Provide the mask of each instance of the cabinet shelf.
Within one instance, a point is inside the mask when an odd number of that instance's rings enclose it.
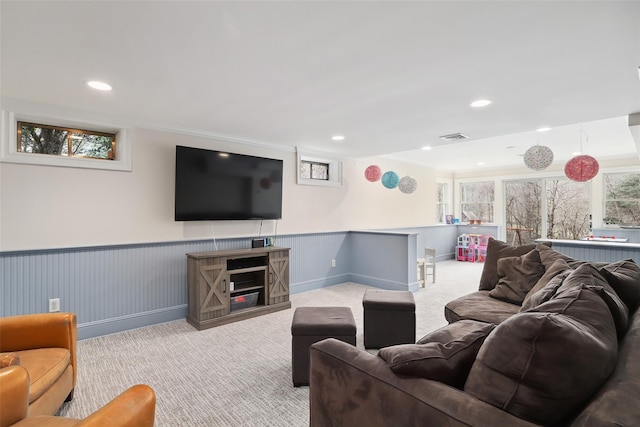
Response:
[[[260,285],[255,285],[257,286],[241,286],[237,287],[233,290],[231,290],[231,294],[234,295],[245,292],[264,289],[264,286]]]
[[[239,268],[235,269],[228,269],[229,274],[232,275],[245,273],[249,273],[259,271],[266,271],[267,267],[265,266],[262,266],[258,267]]]

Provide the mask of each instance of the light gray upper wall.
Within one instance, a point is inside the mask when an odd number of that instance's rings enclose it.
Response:
[[[342,231],[366,228],[389,228],[435,224],[436,175],[434,170],[380,159],[344,159],[344,185],[339,188],[296,185],[296,153],[257,145],[233,143],[204,137],[136,128],[132,130],[133,146],[133,171],[126,172],[0,163],[0,251],[6,251],[164,242],[213,238],[250,237],[260,234],[261,221],[222,221],[174,222],[174,205],[175,145],[184,145],[282,159],[284,163],[283,219],[279,221],[263,221],[261,234],[289,234]],[[364,178],[364,171],[371,162],[386,170],[394,169],[400,176],[409,175],[417,179],[418,187],[412,195],[384,188],[379,182],[371,183]]]

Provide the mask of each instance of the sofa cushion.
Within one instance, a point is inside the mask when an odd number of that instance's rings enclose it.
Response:
[[[551,264],[545,271],[543,275],[527,294],[523,300],[521,311],[525,311],[537,304],[534,304],[531,300],[532,296],[545,287],[557,275],[567,271],[567,274],[572,270],[564,259],[558,259]]]
[[[638,396],[640,396],[640,364],[637,360],[640,353],[640,311],[635,311],[630,320],[630,325],[624,339],[619,345],[618,362],[614,371],[606,382],[590,400],[588,404],[571,423],[571,427],[616,426],[636,426],[640,417],[640,405],[638,405]]]
[[[441,382],[462,389],[468,373],[482,344],[495,325],[487,323],[468,320],[464,320],[443,327],[427,335],[414,344],[397,345],[384,348],[379,351],[378,355],[387,362],[391,370],[396,373],[420,377]]]
[[[446,304],[445,309],[445,318],[450,324],[464,319],[480,321],[489,323],[498,324],[515,314],[520,310],[520,306],[496,299],[489,296],[489,291],[476,291],[453,300]]]
[[[580,285],[586,286],[591,290],[601,297],[609,309],[615,324],[619,339],[625,334],[628,326],[629,312],[627,307],[614,290],[600,273],[596,267],[588,263],[580,266],[569,274],[563,282],[557,292],[560,293],[567,289]]]
[[[525,254],[536,248],[537,244],[532,244],[517,246],[512,246],[502,241],[490,237],[488,241],[487,250],[479,286],[479,290],[489,290],[493,289],[499,280],[497,269],[497,263],[499,259],[506,257],[520,256]],[[546,244],[550,245],[552,244],[547,242]]]
[[[574,270],[568,269],[556,275],[543,287],[528,298],[526,308],[524,302],[520,311],[525,311],[534,308],[551,299],[562,285],[564,281],[570,274]]]
[[[632,259],[627,259],[608,264],[598,270],[609,283],[633,313],[640,304],[640,268]]]
[[[605,301],[586,286],[574,286],[558,293],[552,299],[529,311],[517,314],[496,327],[483,344],[472,367],[463,391],[525,420],[544,425],[554,425],[564,422],[585,404],[594,392],[598,390],[612,372],[616,364],[618,344],[613,320]]]
[[[521,304],[532,287],[537,283],[544,273],[544,268],[540,260],[539,254],[537,250],[532,250],[524,255],[516,257],[506,257],[502,258],[497,261],[497,272],[499,280],[494,289],[488,293],[491,297],[509,302],[515,304]]]
[[[37,349],[18,351],[16,352],[20,358],[20,364],[28,371],[30,379],[29,402],[33,402],[51,387],[63,373],[70,363],[70,353],[68,349],[60,348],[41,348]]]

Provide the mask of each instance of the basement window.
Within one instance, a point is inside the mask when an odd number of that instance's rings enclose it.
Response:
[[[17,152],[98,159],[111,160],[115,159],[116,139],[116,134],[90,130],[78,129],[36,123],[17,122]]]
[[[37,165],[121,171],[132,171],[132,137],[130,129],[107,123],[98,123],[84,117],[74,117],[62,118],[46,112],[35,114],[2,110],[0,117],[0,162]]]
[[[322,180],[329,181],[329,164],[327,163],[315,162],[307,160],[301,160],[300,165],[300,177],[304,179],[318,180]]]
[[[304,185],[331,186],[342,186],[342,162],[338,160],[320,155],[308,153],[309,152],[302,153],[298,150],[297,157],[297,163],[298,167],[297,178],[297,183]]]

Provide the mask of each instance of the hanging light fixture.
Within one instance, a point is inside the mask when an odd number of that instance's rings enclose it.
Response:
[[[567,162],[565,166],[565,175],[571,180],[579,182],[584,182],[588,181],[596,176],[599,170],[599,164],[597,160],[591,156],[587,155],[581,154],[574,157]],[[581,127],[580,132],[580,152],[582,153],[582,136],[583,132]]]
[[[392,189],[398,187],[399,177],[394,171],[388,171],[383,174],[381,179],[382,185],[388,189]]]
[[[587,155],[579,155],[574,157],[565,164],[565,175],[571,180],[579,182],[585,182],[595,177],[599,170],[599,164],[597,160],[591,156]]]
[[[553,161],[553,153],[551,149],[545,146],[538,144],[526,150],[524,157],[524,164],[529,168],[534,170],[539,171],[546,169]]]
[[[409,176],[404,176],[404,177],[400,179],[398,186],[399,189],[402,193],[409,194],[413,193],[416,190],[417,186],[417,181],[413,178]]]
[[[382,172],[380,167],[376,165],[371,165],[366,168],[365,173],[365,177],[368,181],[373,182],[379,181],[382,175]]]

